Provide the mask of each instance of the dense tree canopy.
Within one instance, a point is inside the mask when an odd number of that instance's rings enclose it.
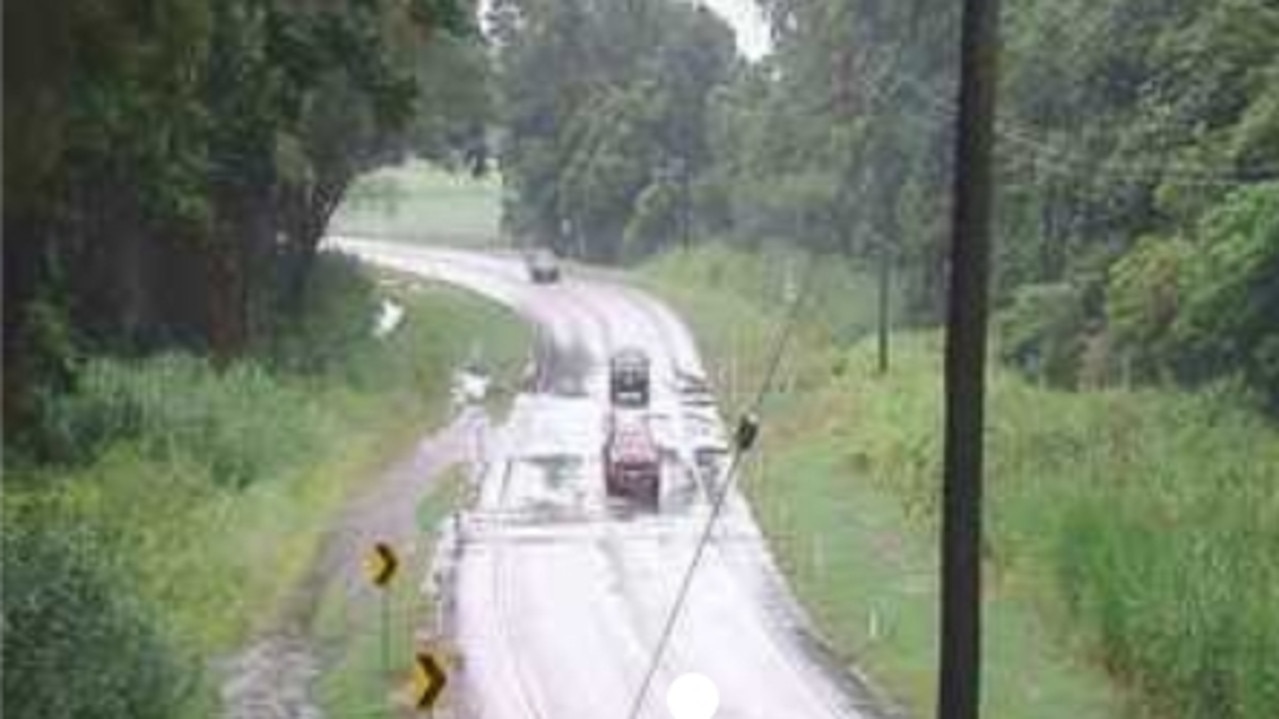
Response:
[[[957,30],[955,5],[934,0],[760,0],[773,32],[774,52],[752,65],[736,59],[721,23],[682,2],[506,1],[495,4],[509,226],[518,237],[597,259],[633,258],[693,238],[718,237],[748,247],[776,241],[859,258],[890,256],[912,321],[933,322],[942,312]],[[1070,386],[1130,378],[1210,379],[1241,372],[1273,402],[1278,399],[1271,346],[1279,307],[1266,280],[1279,252],[1272,228],[1279,162],[1279,8],[1265,0],[1192,1],[1140,0],[1017,0],[1006,3],[999,119],[996,287],[1004,356],[1049,379]],[[1235,250],[1249,259],[1222,259]]]
[[[411,152],[448,161],[453,154],[482,159],[486,58],[466,0],[178,0],[94,2],[18,0],[5,5],[5,300],[6,414],[19,413],[31,387],[62,374],[70,346],[140,350],[176,343],[210,348],[227,358],[270,336],[276,316],[299,298],[324,227],[347,186],[357,174]]]
[[[565,252],[606,260],[641,256],[656,249],[687,222],[690,183],[711,161],[706,117],[709,92],[727,78],[735,59],[731,32],[721,19],[702,8],[668,0],[647,0],[625,3],[602,0],[497,0],[492,9],[493,36],[498,52],[504,175],[513,191],[507,210],[508,225],[519,238],[550,244]]]
[[[12,378],[61,376],[71,347],[93,343],[129,350],[183,341],[231,355],[270,333],[279,313],[300,295],[326,221],[355,174],[411,152],[452,163],[485,164],[485,137],[497,136],[506,186],[505,223],[515,239],[606,262],[639,258],[673,244],[716,237],[748,247],[778,241],[856,257],[890,256],[914,322],[939,318],[943,288],[956,27],[953,3],[874,0],[760,0],[773,32],[774,52],[753,64],[737,57],[728,25],[700,5],[669,0],[496,0],[488,6],[489,49],[470,25],[474,5],[443,0],[181,0],[95,3],[17,1],[6,5],[5,337]],[[1071,386],[1126,377],[1208,379],[1242,372],[1273,401],[1273,296],[1263,279],[1279,251],[1270,232],[1279,167],[1279,8],[1267,0],[1011,0],[1006,4],[998,130],[999,190],[996,283],[1005,357],[1053,368],[1051,379]],[[1215,315],[1242,312],[1225,295],[1255,308],[1256,322]],[[1249,260],[1222,259],[1220,245],[1235,248]],[[492,108],[486,81],[491,63],[497,92]],[[1046,302],[1073,305],[1053,312],[1037,311]]]

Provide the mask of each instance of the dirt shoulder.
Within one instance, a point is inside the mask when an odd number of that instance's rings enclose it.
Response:
[[[394,463],[337,517],[324,539],[316,561],[301,583],[293,589],[276,626],[260,634],[256,640],[224,662],[221,696],[225,719],[267,719],[324,716],[314,687],[339,643],[369,628],[360,626],[380,600],[364,574],[363,559],[374,542],[386,542],[397,549],[403,582],[419,582],[430,569],[416,512],[419,502],[448,468],[469,458],[476,431],[486,422],[480,409],[467,409],[455,417],[445,428],[421,440],[408,455]],[[341,616],[334,630],[321,632],[318,623],[321,606],[330,595]]]

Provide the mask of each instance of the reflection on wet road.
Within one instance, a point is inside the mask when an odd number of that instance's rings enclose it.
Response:
[[[464,660],[464,715],[487,719],[625,719],[709,510],[706,493],[723,463],[724,433],[694,343],[682,323],[664,306],[636,290],[572,277],[553,285],[531,285],[519,259],[340,239],[341,248],[378,263],[464,286],[510,306],[538,327],[536,390],[517,397],[506,423],[489,431],[476,503],[460,524],[453,632]],[[721,702],[717,716],[726,719],[799,719],[872,717],[854,683],[811,650],[807,625],[779,578],[747,503],[733,495],[702,564],[641,716],[666,719],[665,687],[686,671],[704,674],[718,684]],[[661,500],[656,510],[605,496],[601,450],[608,407],[607,366],[612,350],[623,345],[643,347],[653,360],[650,411],[662,459]]]

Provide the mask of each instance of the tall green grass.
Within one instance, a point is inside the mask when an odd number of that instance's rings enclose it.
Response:
[[[1119,684],[1132,688],[1152,715],[1262,719],[1273,715],[1279,701],[1279,541],[1279,432],[1226,391],[1194,394],[1148,390],[1069,393],[1039,388],[998,370],[991,383],[987,524],[991,592],[1022,593],[1082,654],[1094,658]],[[835,429],[876,484],[896,496],[918,529],[933,535],[937,518],[939,444],[937,440],[939,344],[933,336],[906,336],[899,341],[898,369],[886,380],[844,377],[830,388],[843,418]],[[852,348],[853,364],[869,364],[870,347]]]
[[[181,457],[206,468],[214,484],[242,487],[299,464],[335,434],[336,427],[302,386],[280,381],[256,362],[237,363],[221,373],[211,371],[205,359],[175,353],[135,362],[99,358],[88,361],[79,371],[77,391],[54,401],[49,413],[50,433],[59,455],[73,461],[86,461],[98,456],[113,444],[130,443],[147,459],[176,461]]]
[[[780,245],[762,245],[755,254],[747,254],[723,244],[707,244],[690,251],[676,250],[657,256],[642,269],[641,276],[669,291],[683,291],[686,298],[696,301],[744,300],[754,308],[782,309],[791,297],[806,293],[805,327],[807,331],[821,333],[820,340],[844,345],[875,330],[878,308],[874,269],[858,261],[831,255],[810,260],[808,256]],[[900,315],[899,287],[890,287],[890,320]]]
[[[1172,716],[1199,719],[1263,719],[1279,711],[1279,480],[1279,431],[1223,388],[1201,393],[1151,390],[1068,393],[1037,387],[997,367],[992,369],[988,438],[986,654],[984,703],[992,717]],[[868,339],[847,344],[828,339],[836,334],[811,328],[799,334],[790,365],[799,376],[770,401],[764,423],[762,463],[753,467],[745,485],[784,567],[824,632],[844,655],[864,667],[897,698],[920,714],[928,712],[935,687],[936,552],[940,466],[940,337],[934,332],[895,333],[892,371],[884,378],[873,374],[875,347]],[[713,364],[762,368],[763,346],[754,344],[780,319],[774,303],[750,301],[763,270],[734,272],[729,288],[713,283],[706,269],[718,250],[703,258],[652,266],[646,280],[687,311]]]

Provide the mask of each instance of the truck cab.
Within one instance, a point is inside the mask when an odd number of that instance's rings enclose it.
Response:
[[[606,492],[608,496],[626,497],[651,506],[657,506],[660,500],[661,470],[661,457],[652,433],[643,416],[624,412],[614,412],[609,415],[606,428],[603,458]]]

